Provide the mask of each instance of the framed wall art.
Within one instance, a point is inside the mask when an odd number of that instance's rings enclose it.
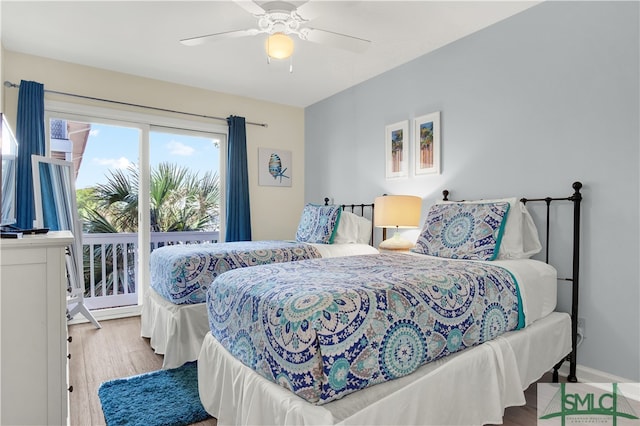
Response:
[[[416,175],[433,174],[440,174],[440,111],[421,116],[414,119],[414,133],[415,137],[414,148],[414,158],[415,162],[414,171]]]
[[[292,187],[292,156],[291,151],[267,148],[259,148],[258,158],[259,164],[258,170],[259,180],[258,184],[261,186],[269,186]]]
[[[385,126],[385,151],[386,173],[386,179],[408,177],[409,136],[409,132],[408,120]]]

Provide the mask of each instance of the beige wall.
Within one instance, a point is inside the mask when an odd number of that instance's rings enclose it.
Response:
[[[295,237],[295,233],[304,202],[304,109],[297,108],[175,84],[94,68],[9,51],[2,49],[2,79],[18,84],[21,80],[32,80],[44,84],[45,89],[187,112],[219,117],[234,115],[245,117],[247,121],[267,123],[268,127],[247,125],[247,140],[250,192],[252,232],[253,239],[291,239]],[[292,150],[292,187],[264,187],[257,184],[258,147]],[[15,123],[18,94],[18,89],[5,89],[2,94],[0,109],[6,112],[11,123]],[[45,93],[45,99],[113,108],[113,105]],[[157,114],[156,112],[137,109],[136,111]],[[184,119],[183,114],[174,117]],[[216,124],[225,124],[222,120]]]

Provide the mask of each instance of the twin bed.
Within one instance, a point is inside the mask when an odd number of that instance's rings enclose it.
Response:
[[[208,288],[218,275],[230,270],[267,264],[292,262],[308,259],[336,257],[378,253],[372,245],[372,224],[373,206],[364,204],[345,206],[328,205],[328,198],[323,205],[307,204],[302,212],[295,241],[261,241],[164,246],[153,251],[150,258],[151,287],[145,296],[141,318],[141,336],[150,338],[150,343],[156,352],[164,355],[163,368],[176,368],[187,362],[196,360],[200,351],[204,337],[209,330],[205,301]]]
[[[483,200],[476,202],[439,203],[430,209],[414,252],[312,259],[242,268],[220,274],[206,292],[208,330],[198,357],[199,395],[206,410],[222,424],[468,424],[501,423],[504,407],[525,404],[523,390],[554,367],[554,377],[565,358],[571,362],[569,380],[575,381],[575,366],[579,253],[580,183],[575,182],[573,195],[565,198]],[[528,258],[541,249],[534,225],[524,203],[546,201],[548,212],[552,201],[571,201],[574,205],[573,305],[571,314],[556,312],[557,270],[543,262]]]

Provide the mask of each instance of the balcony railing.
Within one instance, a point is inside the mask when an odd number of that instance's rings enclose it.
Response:
[[[85,305],[90,309],[99,309],[123,306],[136,305],[138,297],[137,292],[138,275],[136,266],[138,262],[138,235],[134,233],[88,233],[83,235],[83,245],[85,292]],[[188,244],[210,242],[219,242],[219,232],[188,231],[190,232],[151,232],[151,251],[165,245]]]

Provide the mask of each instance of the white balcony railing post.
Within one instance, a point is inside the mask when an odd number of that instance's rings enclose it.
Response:
[[[137,233],[83,233],[85,286],[88,290],[85,294],[85,305],[90,309],[98,309],[122,306],[137,305],[137,284],[138,270],[137,266],[138,254]],[[210,242],[214,243],[219,241],[219,232],[186,231],[188,232],[151,232],[151,251],[159,247],[166,245],[188,244]],[[99,274],[100,280],[96,282],[96,268],[100,269]],[[122,270],[122,275],[118,278],[118,264]]]

